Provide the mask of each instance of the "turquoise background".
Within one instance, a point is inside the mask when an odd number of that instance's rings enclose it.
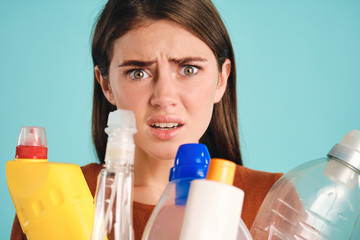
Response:
[[[241,141],[245,166],[264,171],[284,172],[306,161],[324,156],[350,129],[360,129],[360,29],[360,1],[350,0],[247,0],[216,0],[216,4],[230,32],[236,54],[238,77],[238,101]],[[1,81],[0,108],[1,117],[0,154],[2,172],[0,182],[1,201],[0,238],[8,240],[15,212],[7,189],[5,173],[5,162],[14,159],[16,142],[21,126],[30,125],[46,127],[50,162],[72,162],[81,165],[96,161],[90,137],[90,120],[92,100],[92,64],[90,56],[90,34],[94,20],[105,2],[98,0],[64,0],[42,1],[0,0],[0,77]]]

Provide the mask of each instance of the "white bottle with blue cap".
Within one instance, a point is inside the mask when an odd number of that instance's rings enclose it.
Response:
[[[191,182],[196,179],[204,179],[207,173],[208,165],[210,161],[210,155],[206,146],[202,144],[192,143],[188,144],[184,144],[179,147],[175,160],[173,169],[171,168],[169,176],[169,182],[163,194],[151,215],[145,228],[143,233],[142,240],[157,240],[161,239],[172,240],[178,240],[180,236],[189,190]]]
[[[360,239],[360,131],[356,130],[352,130],[344,136],[341,142],[332,148],[327,157],[305,163],[292,170],[279,179],[270,190],[257,214],[255,220],[251,229],[251,233],[254,239],[325,239],[329,240],[350,239]]]

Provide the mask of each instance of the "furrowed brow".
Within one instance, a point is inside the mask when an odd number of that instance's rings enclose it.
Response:
[[[155,63],[155,61],[147,61],[131,60],[124,60],[126,61],[122,61],[124,62],[118,65],[118,67],[134,66],[141,67],[147,67]]]
[[[171,62],[173,62],[181,65],[190,63],[195,62],[207,62],[207,59],[199,57],[186,57],[184,58],[172,58],[168,60]]]

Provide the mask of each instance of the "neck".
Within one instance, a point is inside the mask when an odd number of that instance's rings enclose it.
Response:
[[[169,174],[170,170],[174,163],[174,159],[158,159],[152,157],[137,148],[135,152],[134,173],[135,178],[134,181],[134,193],[133,197],[134,201],[146,204],[154,205],[158,202],[168,183]]]

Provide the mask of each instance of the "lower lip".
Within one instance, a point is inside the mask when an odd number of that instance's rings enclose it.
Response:
[[[169,140],[173,138],[179,133],[182,128],[182,126],[176,128],[165,130],[163,130],[159,128],[156,128],[150,127],[151,132],[152,132],[155,137],[161,140]]]

